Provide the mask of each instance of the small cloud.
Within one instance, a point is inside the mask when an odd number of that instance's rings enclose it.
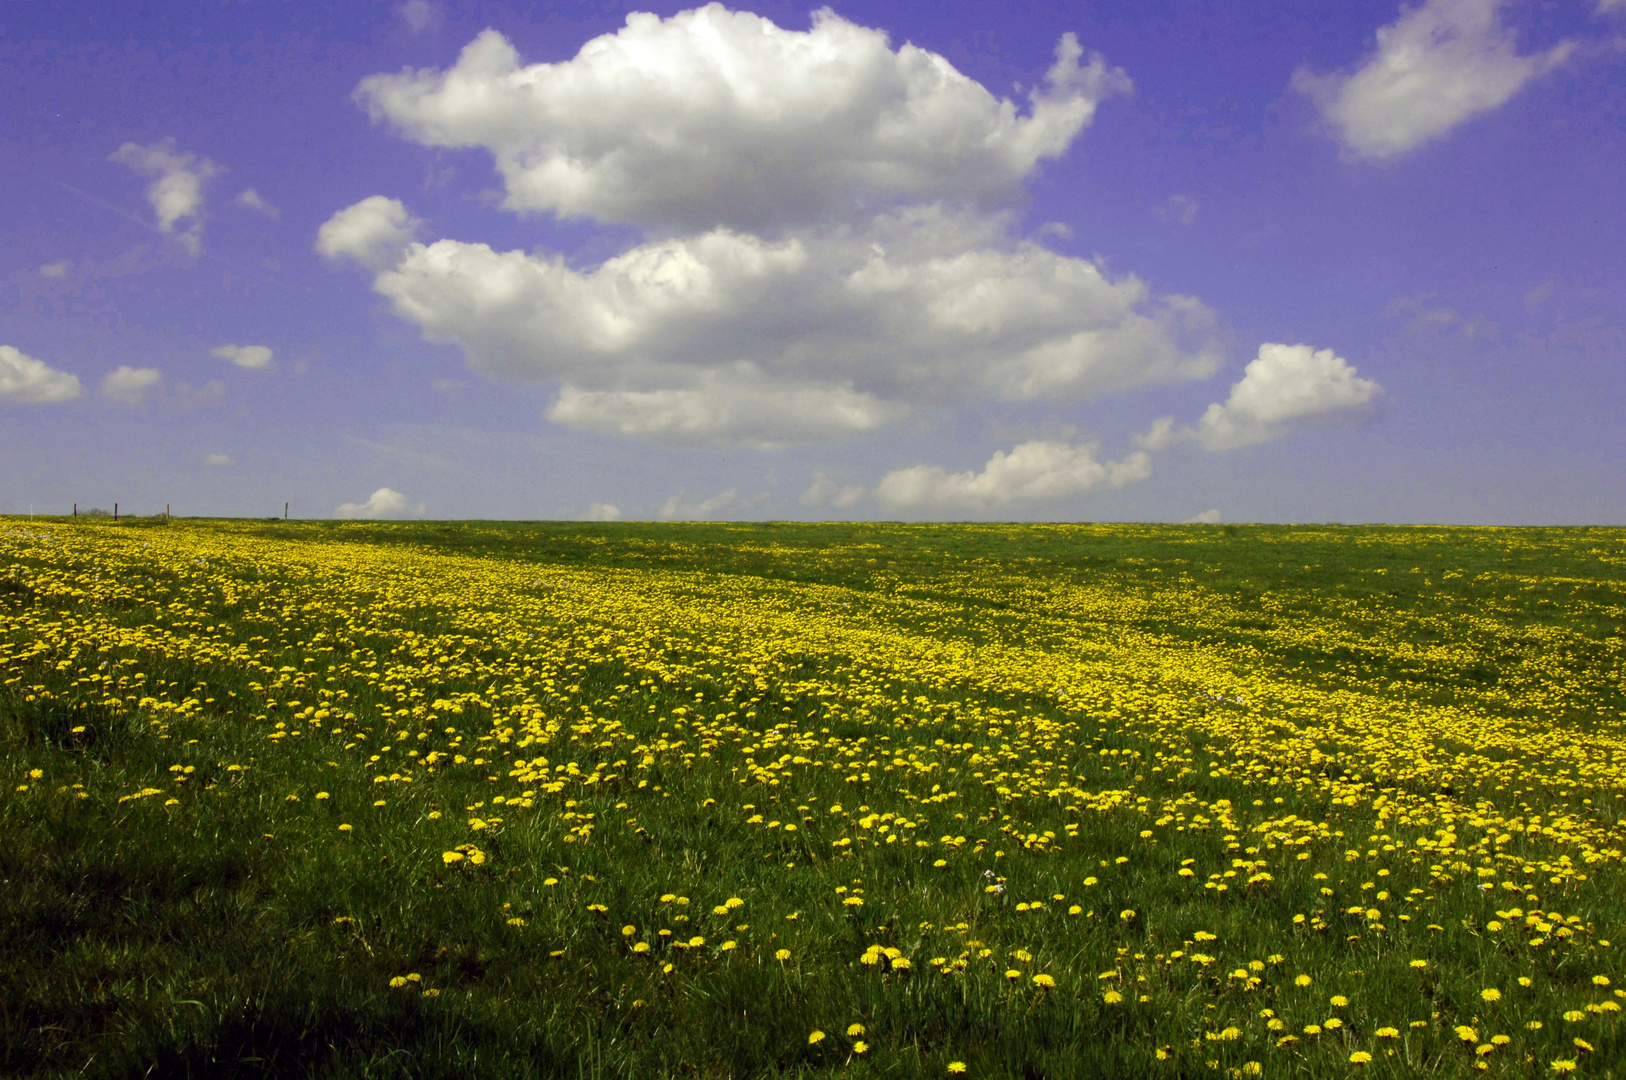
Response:
[[[721,511],[741,505],[738,489],[731,488],[711,498],[694,503],[685,502],[683,498],[685,493],[681,491],[667,500],[656,514],[661,520],[717,520]]]
[[[66,277],[71,269],[71,263],[66,260],[46,264],[39,267],[38,272],[41,277],[49,279],[61,279]]]
[[[1554,294],[1554,282],[1549,280],[1534,287],[1525,294],[1524,301],[1527,311],[1534,313]]]
[[[1183,194],[1176,194],[1171,197],[1167,203],[1156,210],[1157,216],[1164,221],[1176,221],[1188,227],[1193,224],[1198,212],[1198,205],[1195,199]]]
[[[1419,332],[1431,329],[1454,329],[1468,340],[1495,339],[1499,336],[1499,326],[1482,313],[1465,317],[1455,309],[1441,306],[1433,307],[1427,304],[1436,294],[1422,293],[1414,296],[1396,298],[1387,305],[1382,313],[1385,318],[1410,313],[1412,317],[1406,328],[1409,332]]]
[[[0,345],[0,403],[25,404],[44,404],[64,402],[79,397],[82,393],[82,386],[77,376],[57,370],[9,345]]]
[[[249,188],[241,192],[236,198],[236,205],[241,208],[262,214],[273,219],[280,219],[281,209],[268,202],[253,189]]]
[[[1184,524],[1222,524],[1224,519],[1223,514],[1218,508],[1205,510],[1185,520]]]
[[[867,493],[867,489],[861,485],[843,485],[831,479],[823,471],[815,473],[813,482],[808,489],[799,496],[798,502],[801,506],[810,508],[829,507],[841,509],[850,508],[861,500]]]
[[[1464,122],[1501,107],[1532,80],[1562,65],[1574,51],[1575,42],[1565,41],[1542,53],[1519,55],[1516,32],[1499,21],[1504,0],[1429,0],[1415,7],[1403,8],[1399,20],[1376,31],[1377,49],[1354,75],[1318,75],[1303,67],[1294,73],[1291,86],[1312,99],[1349,154],[1359,159],[1378,160],[1394,157],[1443,136]]]
[[[177,383],[174,389],[175,400],[182,408],[206,408],[220,405],[224,400],[226,387],[221,380],[212,380],[199,387],[194,387],[187,383]]]
[[[466,381],[448,378],[438,378],[431,380],[431,387],[438,392],[448,393],[465,388],[469,385]]]
[[[192,153],[177,151],[175,140],[171,137],[147,146],[126,142],[107,159],[125,165],[140,175],[155,178],[144,192],[157,217],[157,228],[162,234],[174,236],[191,255],[201,252],[203,185],[225,170],[208,159]],[[178,233],[175,227],[184,219],[190,223]]]
[[[1358,377],[1356,369],[1329,349],[1315,350],[1309,345],[1261,344],[1257,357],[1247,365],[1242,379],[1232,385],[1227,402],[1211,404],[1195,425],[1179,428],[1172,417],[1159,418],[1137,442],[1146,449],[1157,450],[1181,441],[1195,441],[1210,451],[1227,450],[1274,440],[1305,424],[1346,421],[1364,415],[1383,390],[1377,382]]]
[[[222,453],[213,453],[206,456],[204,460],[204,464],[209,467],[229,467],[235,465],[234,459],[229,455]]]
[[[1033,441],[1017,445],[1010,451],[996,450],[981,472],[950,473],[938,466],[919,465],[886,474],[876,488],[877,497],[894,506],[978,509],[1088,494],[1099,490],[1120,488],[1151,476],[1151,456],[1140,450],[1119,461],[1102,463],[1095,459],[1095,444],[1072,445],[1049,441]]]
[[[332,516],[347,519],[379,519],[420,518],[426,515],[426,505],[421,503],[415,507],[411,506],[406,496],[387,487],[380,487],[363,503],[346,503],[336,508]]]
[[[374,195],[336,212],[318,230],[316,249],[324,257],[331,260],[349,258],[368,268],[380,271],[396,264],[415,238],[423,222],[412,216],[400,200]]]
[[[611,522],[621,520],[622,514],[620,508],[612,504],[604,503],[592,503],[580,520],[600,522]]]
[[[160,371],[155,368],[136,368],[126,365],[121,365],[102,380],[99,391],[102,396],[129,405],[139,404],[154,392],[161,390],[163,381]]]
[[[428,0],[408,0],[397,8],[397,12],[407,25],[410,32],[415,35],[439,25],[441,17],[441,6]]]
[[[273,350],[268,347],[260,345],[241,346],[233,344],[225,344],[211,350],[211,356],[228,361],[239,367],[247,370],[262,371],[270,370],[273,358]]]

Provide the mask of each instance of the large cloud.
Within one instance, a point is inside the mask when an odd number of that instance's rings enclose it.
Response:
[[[481,147],[491,152],[507,186],[507,206],[669,229],[701,230],[722,225],[753,230],[866,213],[879,204],[957,199],[999,202],[1013,197],[1040,160],[1061,155],[1105,96],[1129,89],[1129,79],[1097,56],[1081,66],[1082,50],[1071,34],[1062,38],[1043,88],[1031,91],[1027,115],[954,69],[945,58],[907,43],[894,51],[882,31],[861,27],[821,8],[807,32],[783,30],[765,18],[713,4],[664,19],[645,13],[630,14],[622,31],[590,40],[569,62],[525,65],[503,35],[488,29],[467,46],[452,68],[370,76],[357,89],[359,101],[407,137],[431,147]]]
[[[1074,445],[1053,441],[1032,441],[1016,445],[1010,452],[996,451],[980,472],[950,473],[938,466],[920,465],[888,473],[877,485],[875,493],[882,502],[901,508],[978,510],[1089,494],[1103,489],[1120,488],[1151,476],[1151,462],[1148,453],[1138,450],[1120,461],[1098,462],[1095,444]]]
[[[177,151],[174,138],[170,137],[146,146],[126,141],[108,159],[125,165],[140,175],[154,178],[146,190],[146,196],[156,215],[158,229],[164,234],[173,236],[193,255],[200,253],[203,216],[204,184],[223,170],[207,158],[188,152]],[[184,219],[187,227],[177,232],[177,227]]]
[[[460,345],[476,369],[496,378],[564,383],[549,418],[579,428],[683,441],[767,444],[871,431],[919,404],[959,404],[991,398],[1073,401],[1149,383],[1207,376],[1219,366],[1209,309],[1191,297],[1157,297],[1132,274],[1114,278],[1093,262],[1058,254],[1034,242],[1006,240],[1000,220],[930,207],[909,209],[850,226],[804,230],[775,241],[727,230],[646,242],[590,270],[576,270],[558,258],[451,240],[406,245],[397,264],[376,275],[375,288],[430,339]],[[373,259],[372,231],[358,228],[354,247],[332,240],[349,220],[409,220],[406,209],[382,208],[342,210],[325,228],[324,253]]]
[[[1158,296],[1141,280],[1019,236],[1009,208],[1041,160],[1061,154],[1092,117],[1099,100],[1129,83],[1065,35],[1043,88],[1030,93],[1026,113],[993,95],[937,55],[820,11],[808,32],[785,32],[764,19],[713,5],[668,18],[634,14],[623,31],[589,41],[570,62],[525,66],[500,35],[483,33],[450,69],[368,77],[357,96],[407,136],[429,145],[483,147],[493,152],[507,185],[507,206],[642,226],[646,238],[596,266],[576,266],[546,252],[507,250],[451,238],[419,243],[424,226],[399,200],[376,195],[337,212],[318,232],[317,249],[330,259],[352,259],[374,272],[374,288],[430,340],[459,345],[474,369],[496,379],[557,385],[549,419],[578,429],[691,443],[767,447],[800,440],[865,434],[923,408],[1002,400],[1072,402],[1151,383],[1206,377],[1219,367],[1212,312],[1193,297]]]
[[[1533,79],[1562,63],[1573,49],[1573,43],[1562,43],[1540,54],[1519,55],[1515,32],[1501,24],[1499,13],[1506,0],[1429,0],[1420,6],[1404,11],[1396,22],[1377,31],[1377,51],[1352,75],[1317,75],[1303,68],[1294,74],[1293,85],[1316,100],[1324,118],[1353,156],[1372,159],[1393,157],[1443,135],[1469,119],[1500,107]]]
[[[80,397],[82,386],[77,376],[57,370],[9,345],[0,345],[0,403],[33,404],[57,403]]]
[[[1257,357],[1247,365],[1243,378],[1232,386],[1227,402],[1211,404],[1194,426],[1178,428],[1172,418],[1160,418],[1140,443],[1150,449],[1160,449],[1179,441],[1194,441],[1210,450],[1226,450],[1273,440],[1304,424],[1345,421],[1363,416],[1383,390],[1377,382],[1359,377],[1355,369],[1330,349],[1315,350],[1309,345],[1261,344]]]

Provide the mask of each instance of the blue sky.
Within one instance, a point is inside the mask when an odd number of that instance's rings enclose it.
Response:
[[[1626,523],[1626,206],[1626,1],[1576,2],[981,4],[695,7],[596,5],[202,3],[51,5],[22,0],[0,11],[0,512],[96,505],[180,513],[321,516],[1324,521]]]

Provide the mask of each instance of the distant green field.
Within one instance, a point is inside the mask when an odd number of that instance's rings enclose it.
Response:
[[[118,1077],[1073,1077],[1626,1076],[1625,874],[1626,530],[1214,526],[316,523],[0,518],[0,1076]]]

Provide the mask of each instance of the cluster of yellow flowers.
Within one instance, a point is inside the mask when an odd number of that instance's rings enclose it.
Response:
[[[699,810],[773,866],[818,866],[838,881],[823,918],[857,921],[879,902],[920,930],[847,957],[888,977],[986,976],[1124,1009],[1203,988],[1240,996],[1272,989],[1296,1020],[1262,1010],[1257,1034],[1285,1053],[1309,1053],[1317,1039],[1357,1066],[1439,1015],[1352,1018],[1346,993],[1316,1012],[1289,955],[1370,945],[1372,962],[1413,980],[1433,978],[1431,958],[1490,949],[1528,968],[1518,990],[1484,986],[1476,1007],[1528,1015],[1531,981],[1559,966],[1615,970],[1607,934],[1587,913],[1621,881],[1622,837],[1613,798],[1626,788],[1626,744],[1616,715],[1598,716],[1626,654],[1556,624],[1510,631],[1492,605],[1407,616],[1437,625],[1439,645],[1425,648],[1390,612],[1319,593],[1320,609],[1289,592],[1245,601],[1204,585],[1217,566],[1130,567],[1090,584],[979,564],[944,566],[928,584],[874,581],[865,589],[679,570],[565,568],[367,543],[355,526],[317,542],[224,525],[133,530],[42,525],[0,529],[4,576],[32,602],[0,608],[0,662],[9,694],[136,723],[177,746],[165,774],[107,795],[131,813],[181,813],[188,801],[249,785],[271,755],[300,755],[368,778],[379,814],[399,805],[434,836],[445,874],[488,872],[503,835],[518,824],[550,829],[561,853],[593,851],[608,831],[655,842],[672,789],[712,784]],[[589,918],[618,917],[628,952],[671,970],[683,953],[791,961],[796,941],[815,942],[792,914],[753,939],[734,894],[703,905],[672,893],[650,898],[668,924],[650,932],[633,912],[583,904]],[[975,880],[956,922],[938,927],[843,875],[885,857],[923,877],[969,871]],[[243,762],[202,762],[173,732],[207,719],[257,724],[263,747]],[[1191,928],[1190,911],[1207,911],[1231,925],[1289,895],[1304,908],[1241,941]],[[1462,675],[1516,636],[1524,659],[1484,686]],[[1104,945],[1099,978],[1050,943],[1085,932]],[[32,769],[15,788],[94,797],[90,777],[47,777]],[[1619,1007],[1603,973],[1575,1021],[1611,1022]],[[436,783],[482,783],[487,793],[454,813]],[[1482,898],[1479,914],[1431,922],[1445,895]],[[367,810],[307,792],[353,834]],[[1196,1027],[1194,1046],[1235,1042],[1254,1028]],[[1458,1033],[1482,1063],[1512,1040]],[[861,568],[870,555],[857,543],[828,557]],[[596,895],[578,873],[560,903]],[[1444,589],[1455,571],[1437,566],[1415,572]],[[230,679],[166,679],[180,670],[230,672]],[[1358,995],[1363,973],[1340,965],[1339,984]],[[718,945],[691,931],[708,910]],[[1528,582],[1512,573],[1493,583],[1513,594]],[[1356,1027],[1376,1033],[1351,1052],[1346,1039]],[[1292,657],[1349,657],[1328,669]],[[958,937],[936,957],[933,934]],[[803,557],[763,544],[763,558]]]

